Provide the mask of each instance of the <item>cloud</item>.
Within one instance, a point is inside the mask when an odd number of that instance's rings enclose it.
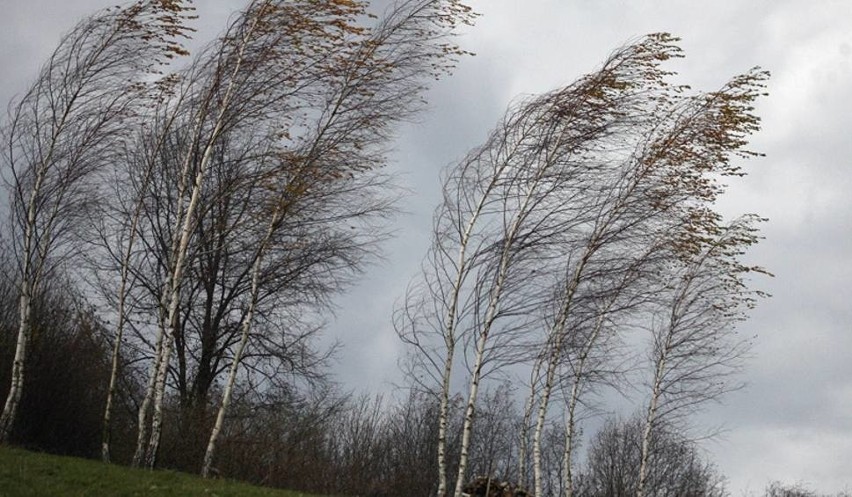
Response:
[[[766,240],[749,254],[752,261],[767,266],[777,277],[756,283],[773,294],[741,328],[744,336],[757,335],[753,359],[744,378],[751,384],[702,418],[708,425],[723,421],[731,430],[725,440],[709,446],[721,469],[731,477],[732,494],[762,489],[768,479],[805,480],[826,491],[849,485],[848,461],[852,460],[852,430],[848,414],[852,399],[852,369],[848,365],[852,342],[849,324],[852,320],[852,141],[852,97],[852,2],[836,1],[813,2],[771,0],[706,2],[601,0],[556,1],[478,0],[469,2],[484,16],[458,40],[478,56],[462,60],[453,78],[437,83],[429,96],[430,111],[400,131],[393,170],[412,193],[400,204],[404,210],[394,226],[398,236],[386,245],[386,261],[375,266],[343,299],[328,334],[343,343],[337,377],[351,388],[381,390],[397,379],[396,361],[401,351],[390,323],[393,304],[418,269],[429,242],[432,212],[440,195],[439,171],[482,141],[509,103],[520,94],[547,91],[596,68],[614,48],[646,32],[667,31],[682,37],[687,59],[672,63],[682,79],[700,89],[714,89],[730,77],[758,64],[773,71],[769,97],[757,104],[764,126],[752,145],[768,157],[748,163],[749,177],[733,183],[729,196],[719,204],[728,215],[754,211],[770,218],[765,230]],[[106,4],[99,0],[6,2],[0,22],[0,64],[3,68],[0,97],[4,101],[24,89],[59,38],[78,18]],[[199,5],[199,40],[221,31],[233,2],[211,0]]]

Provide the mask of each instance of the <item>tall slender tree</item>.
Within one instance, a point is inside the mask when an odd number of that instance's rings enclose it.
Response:
[[[24,384],[26,348],[31,326],[32,300],[45,276],[73,251],[71,234],[96,195],[87,179],[115,159],[123,137],[122,132],[144,113],[143,109],[149,104],[149,84],[161,64],[186,51],[175,41],[185,34],[188,8],[183,2],[144,0],[98,13],[83,21],[62,39],[33,85],[11,109],[7,124],[3,130],[3,167],[11,198],[11,222],[20,288],[18,336],[11,385],[0,420],[0,441],[7,441],[13,428]]]
[[[677,249],[686,251],[666,277],[665,286],[659,297],[659,307],[651,323],[652,348],[649,357],[652,370],[648,383],[650,391],[647,399],[643,422],[637,482],[637,496],[647,495],[647,478],[652,470],[652,443],[660,425],[675,426],[687,414],[693,412],[706,402],[716,399],[740,385],[735,376],[741,367],[749,346],[749,341],[736,335],[736,325],[744,319],[762,293],[748,289],[745,279],[750,272],[766,273],[761,267],[745,265],[740,259],[745,250],[759,240],[756,224],[762,220],[755,216],[746,216],[726,225],[721,223],[717,215],[697,221],[704,235],[699,243]]]

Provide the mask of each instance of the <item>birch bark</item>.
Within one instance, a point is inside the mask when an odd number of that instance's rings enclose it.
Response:
[[[503,239],[497,272],[493,285],[490,289],[490,295],[483,323],[478,331],[478,336],[476,344],[471,379],[462,430],[462,436],[458,474],[456,481],[454,496],[461,497],[467,466],[469,448],[475,412],[475,408],[489,333],[498,316],[501,299],[512,261],[512,255],[519,232],[524,222],[531,213],[529,209],[536,198],[539,183],[546,172],[547,167],[540,167],[536,172],[532,181],[529,185],[518,209],[513,216]]]
[[[180,226],[179,243],[175,252],[173,270],[170,276],[169,303],[165,322],[167,329],[163,339],[154,383],[153,410],[150,439],[146,451],[146,466],[152,469],[155,465],[161,436],[166,377],[168,372],[172,346],[174,342],[184,266],[195,217],[195,210],[198,204],[208,164],[215,144],[223,128],[225,115],[228,111],[236,87],[237,75],[239,74],[250,39],[259,22],[259,14],[256,13],[241,41],[224,95],[219,103],[219,111],[214,121],[214,125],[203,151],[192,188],[190,200],[182,219],[175,220]],[[191,160],[189,152],[186,161]]]

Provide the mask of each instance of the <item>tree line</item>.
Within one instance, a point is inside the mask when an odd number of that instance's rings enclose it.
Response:
[[[474,474],[518,484],[538,496],[727,496],[723,478],[690,437],[689,414],[740,385],[737,376],[750,346],[738,327],[764,293],[752,288],[751,276],[769,273],[742,257],[760,239],[758,214],[724,218],[714,204],[755,153],[747,143],[760,124],[753,105],[764,93],[768,73],[755,67],[710,92],[677,83],[667,64],[683,55],[671,34],[650,34],[614,51],[599,68],[567,86],[515,102],[484,142],[443,173],[443,199],[435,211],[432,240],[421,270],[394,311],[393,323],[409,352],[403,364],[407,392],[398,399],[356,397],[336,389],[329,375],[331,351],[317,346],[325,312],[378,254],[399,192],[385,166],[396,126],[423,111],[430,82],[447,76],[468,52],[455,43],[460,26],[472,25],[477,15],[459,0],[399,0],[378,13],[366,1],[252,0],[232,16],[219,36],[192,55],[186,48],[195,14],[190,1],[142,0],[93,14],[63,37],[29,89],[12,103],[2,131],[2,165],[9,213],[2,236],[2,391],[6,399],[0,422],[0,441],[151,468],[165,466],[315,492],[372,495],[464,495]],[[592,435],[583,430],[613,392],[629,392],[634,411],[610,418]],[[772,495],[795,490],[779,484],[766,490]]]
[[[4,175],[10,192],[6,245],[11,258],[9,277],[17,289],[19,319],[8,392],[0,423],[0,441],[9,440],[26,384],[27,344],[33,337],[33,303],[46,281],[68,275],[105,326],[113,327],[108,336],[113,346],[103,426],[102,459],[110,461],[113,410],[122,362],[134,361],[141,383],[133,466],[154,467],[160,450],[167,397],[174,395],[185,416],[213,407],[216,412],[201,471],[207,475],[237,383],[266,390],[293,377],[311,379],[325,358],[313,345],[319,314],[374,254],[391,201],[384,166],[393,126],[420,111],[429,81],[447,75],[463,52],[451,39],[457,25],[472,23],[471,9],[457,1],[399,1],[377,16],[365,2],[340,0],[326,2],[254,0],[232,16],[222,35],[192,56],[184,47],[194,15],[189,1],[143,0],[94,14],[64,36],[29,90],[12,103],[4,132]]]

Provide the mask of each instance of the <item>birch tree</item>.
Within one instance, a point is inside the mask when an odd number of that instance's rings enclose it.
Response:
[[[466,409],[461,448],[460,476],[466,463],[473,409],[485,356],[488,333],[498,315],[498,308],[510,263],[511,249],[516,242],[521,218],[528,210],[510,213],[507,222],[511,233],[501,246],[499,226],[507,198],[501,198],[500,194],[519,172],[520,168],[512,170],[510,161],[518,152],[519,147],[511,142],[512,134],[518,130],[524,110],[519,110],[516,115],[507,116],[502,127],[493,133],[486,145],[474,151],[448,174],[444,187],[444,202],[436,213],[433,244],[424,267],[424,280],[421,286],[412,287],[406,301],[397,313],[396,327],[401,338],[416,348],[417,374],[428,374],[438,386],[439,405],[438,466],[438,496],[445,496],[448,488],[446,448],[452,371],[457,360],[456,347],[460,342],[474,336],[466,326],[488,307],[474,352],[473,378]],[[490,307],[485,296],[474,292],[489,276],[489,271],[496,279]],[[497,252],[496,274],[492,271],[495,267],[487,261]],[[502,153],[502,160],[491,160]],[[522,204],[529,205],[529,194]],[[457,482],[457,494],[462,484]]]
[[[752,112],[751,102],[761,94],[766,73],[756,70],[735,78],[718,92],[687,96],[687,87],[674,86],[664,80],[668,73],[654,68],[649,86],[637,94],[646,102],[641,118],[633,121],[633,131],[624,134],[627,151],[615,183],[605,187],[608,193],[588,235],[565,245],[583,247],[569,251],[567,279],[560,301],[561,305],[553,320],[545,343],[550,357],[539,403],[539,416],[533,443],[534,468],[536,463],[536,436],[540,436],[557,369],[564,356],[563,346],[583,328],[572,323],[572,315],[584,293],[605,296],[605,304],[597,310],[591,332],[574,356],[574,379],[567,405],[565,466],[564,475],[569,480],[574,410],[579,399],[586,363],[599,337],[602,324],[628,312],[641,317],[643,305],[653,300],[656,287],[652,278],[663,271],[676,255],[669,250],[672,240],[683,246],[700,243],[702,235],[696,229],[696,212],[711,212],[709,207],[724,190],[717,178],[742,175],[739,163],[733,163],[734,156],[743,159],[758,155],[745,149],[748,136],[758,129],[759,120]],[[657,53],[654,63],[679,55],[674,38],[657,35],[633,47],[638,54]],[[572,483],[566,480],[565,487],[571,493]],[[536,483],[536,492],[540,493],[541,485]]]
[[[611,315],[633,308],[632,301],[642,297],[634,294],[643,272],[651,270],[655,260],[650,227],[659,213],[652,206],[648,195],[649,187],[658,175],[657,169],[642,157],[634,142],[655,125],[655,109],[679,88],[673,87],[667,92],[666,72],[660,67],[661,63],[681,54],[669,35],[653,35],[615,52],[594,77],[599,83],[591,88],[591,99],[599,98],[604,111],[611,116],[607,134],[585,152],[584,161],[595,168],[596,177],[584,184],[573,178],[568,187],[585,192],[573,200],[575,212],[567,212],[574,229],[565,232],[556,251],[563,254],[563,277],[554,293],[555,302],[545,320],[546,331],[541,356],[546,357],[533,436],[533,463],[534,491],[538,496],[542,493],[541,442],[551,397],[556,386],[557,372],[566,355],[566,346],[576,344],[580,348],[575,377],[584,378],[590,355]],[[568,403],[566,428],[571,427],[581,384],[575,381]],[[579,115],[593,114],[597,119],[600,111],[578,107]],[[571,430],[567,431],[565,458],[570,458]],[[577,152],[569,149],[565,160],[579,160],[571,156]],[[581,339],[583,328],[590,328]],[[570,467],[564,476],[570,479]]]
[[[85,258],[99,281],[98,289],[105,300],[114,306],[116,323],[106,403],[104,410],[101,443],[101,457],[104,462],[110,463],[111,424],[123,343],[132,305],[134,287],[139,277],[139,272],[134,266],[134,261],[138,256],[138,239],[143,230],[147,197],[146,193],[160,164],[158,160],[167,144],[167,134],[151,130],[169,128],[178,116],[170,110],[171,100],[180,100],[186,95],[176,95],[175,90],[179,82],[175,74],[169,74],[158,80],[154,103],[146,112],[144,122],[134,138],[124,145],[122,160],[116,161],[113,170],[103,176],[102,184],[112,185],[112,201],[101,203],[91,216],[88,236],[92,245],[102,250],[94,250]],[[119,272],[118,288],[114,289],[100,278],[101,272]],[[122,186],[133,182],[137,183],[132,194],[128,196],[129,190]]]
[[[0,440],[7,441],[13,427],[24,383],[24,365],[31,323],[32,300],[45,276],[73,251],[71,233],[97,194],[86,179],[116,158],[122,138],[122,131],[138,118],[147,101],[148,83],[155,78],[158,66],[185,52],[175,40],[185,34],[186,7],[180,1],[140,1],[129,5],[104,11],[84,20],[62,39],[32,86],[12,107],[3,134],[3,167],[10,193],[11,221],[20,289],[18,334],[11,386],[0,421]]]
[[[379,212],[381,206],[364,198],[372,188],[356,177],[368,177],[384,163],[382,151],[393,124],[408,117],[421,106],[417,96],[425,90],[424,78],[440,77],[453,66],[453,56],[463,53],[447,40],[455,23],[470,19],[468,9],[452,10],[453,4],[433,0],[404,2],[391,6],[374,29],[361,34],[354,51],[335,71],[341,78],[333,80],[323,108],[319,109],[317,123],[298,151],[286,151],[280,166],[286,172],[278,177],[271,200],[269,225],[255,255],[248,309],[242,321],[242,334],[232,361],[223,397],[209,441],[202,468],[202,475],[209,475],[217,438],[221,430],[235,382],[237,370],[250,337],[254,309],[258,301],[259,283],[267,253],[286,220],[303,217],[304,204],[316,205],[317,195],[326,209],[343,205],[338,196],[354,201],[346,204],[357,209],[349,213],[334,211],[337,217],[353,222],[371,212]],[[315,222],[323,216],[308,214]]]
[[[516,105],[486,142],[450,171],[444,186],[444,201],[435,215],[434,241],[423,269],[422,283],[412,286],[396,318],[398,334],[415,350],[414,376],[435,386],[441,401],[439,420],[445,418],[459,343],[470,372],[455,496],[461,492],[479,385],[489,363],[495,369],[517,360],[534,361],[530,398],[526,402],[525,421],[535,416],[532,438],[534,493],[543,493],[541,445],[550,402],[563,366],[570,366],[563,473],[570,493],[570,464],[576,406],[617,322],[622,326],[643,315],[653,299],[655,277],[678,256],[670,249],[675,240],[682,246],[701,242],[692,217],[712,203],[722,191],[716,178],[742,174],[733,157],[748,158],[757,155],[743,148],[759,123],[749,104],[760,94],[766,75],[758,69],[737,78],[719,92],[688,95],[689,87],[671,84],[662,63],[681,54],[676,37],[655,33],[617,51],[597,70],[567,87]],[[446,491],[445,433],[439,431],[439,496]]]
[[[727,225],[720,224],[715,215],[703,221],[708,223],[702,242],[688,247],[688,252],[669,273],[665,292],[661,297],[659,310],[654,314],[651,329],[653,344],[649,360],[653,370],[649,383],[650,391],[644,414],[637,484],[637,496],[646,495],[653,451],[652,442],[659,425],[676,423],[687,413],[739,386],[735,375],[740,369],[749,345],[749,341],[736,335],[736,325],[745,319],[761,293],[748,288],[746,279],[748,272],[766,273],[762,268],[746,265],[740,260],[745,250],[759,240],[756,224],[762,220],[755,216],[744,216]]]

